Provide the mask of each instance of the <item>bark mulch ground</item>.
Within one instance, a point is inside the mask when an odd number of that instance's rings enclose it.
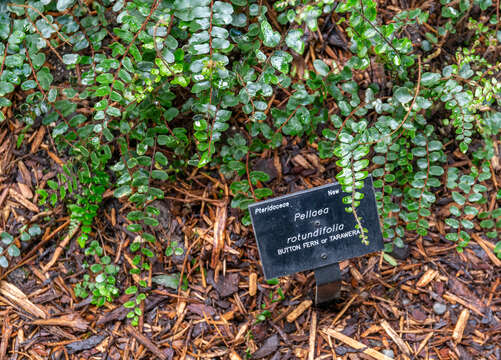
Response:
[[[2,332],[0,347],[0,359],[193,359],[202,358],[225,359],[351,359],[501,359],[501,262],[493,253],[493,243],[484,239],[479,230],[463,253],[458,253],[453,244],[444,240],[443,221],[440,212],[434,215],[434,226],[428,237],[408,238],[408,248],[392,255],[400,259],[396,267],[384,263],[380,253],[341,263],[343,280],[339,302],[319,307],[312,305],[314,282],[313,273],[301,273],[269,283],[264,280],[253,233],[241,225],[226,201],[213,200],[212,193],[221,190],[227,193],[227,185],[209,174],[196,173],[191,182],[164,186],[167,193],[172,195],[156,204],[161,210],[160,219],[164,237],[158,244],[160,254],[163,240],[178,240],[184,255],[156,258],[148,280],[151,290],[144,307],[144,315],[138,327],[127,325],[126,310],[121,304],[130,298],[125,294],[112,303],[99,308],[75,296],[73,285],[84,275],[82,250],[67,235],[68,220],[60,207],[44,213],[38,210],[36,189],[45,187],[47,180],[54,178],[61,161],[54,152],[42,126],[31,134],[17,151],[15,144],[16,129],[4,129],[0,133],[0,216],[4,227],[44,220],[42,239],[26,244],[15,240],[22,249],[22,258],[3,271],[0,286],[0,308]],[[123,207],[129,206],[108,195],[103,205],[103,216],[98,219],[96,236],[107,253],[123,270],[117,278],[123,290],[131,284],[126,269],[130,261],[125,250],[133,237],[124,230]],[[281,170],[274,168],[278,178],[293,176],[295,181],[277,181],[277,193],[284,193],[328,182],[328,164],[322,162],[306,148],[287,158]],[[178,273],[187,278],[182,289],[170,289],[167,276]],[[314,164],[315,171],[306,176],[300,172],[282,174],[300,165],[307,171],[307,164]],[[64,240],[69,244],[66,251],[55,251]],[[213,248],[220,248],[219,256],[214,259]],[[493,207],[496,200],[493,196],[487,207]],[[271,157],[265,167],[276,164]]]

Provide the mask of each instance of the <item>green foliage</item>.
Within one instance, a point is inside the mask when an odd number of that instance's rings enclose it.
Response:
[[[497,257],[501,259],[501,241],[498,241],[494,249],[494,251],[497,256]]]
[[[18,257],[22,254],[18,243],[12,235],[7,232],[0,232],[0,266],[4,268],[8,267],[13,258]],[[26,225],[22,226],[19,230],[19,240],[22,242],[26,242],[30,241],[39,236],[42,232],[38,224],[34,224],[29,227]]]
[[[111,258],[105,254],[103,249],[95,239],[85,248],[85,254],[89,259],[98,260],[90,265],[85,262],[85,266],[89,268],[89,273],[85,274],[83,281],[76,286],[75,291],[75,295],[80,297],[85,298],[91,293],[93,297],[91,303],[99,307],[103,305],[107,302],[111,301],[120,294],[119,290],[116,286],[117,281],[116,277],[120,270],[119,266],[111,263]]]
[[[276,1],[273,5],[278,23],[288,30],[281,33],[262,2],[239,0],[152,0],[84,2],[72,0],[15,1],[11,4],[0,3],[0,122],[5,122],[5,109],[11,107],[23,127],[18,136],[19,147],[26,132],[42,121],[66,162],[58,175],[48,180],[46,188],[37,190],[40,207],[54,207],[64,203],[71,219],[70,233],[79,229],[77,241],[85,253],[89,271],[74,290],[79,297],[93,296],[93,303],[99,306],[119,295],[116,267],[95,238],[94,225],[107,190],[131,209],[124,215],[126,230],[134,235],[129,247],[131,284],[125,292],[133,297],[125,305],[132,323],[137,323],[148,291],[146,280],[159,240],[159,212],[154,200],[164,199],[164,183],[175,181],[198,168],[219,173],[230,185],[232,207],[241,210],[243,225],[249,225],[248,204],[272,196],[269,174],[255,169],[255,160],[286,145],[292,138],[318,149],[318,156],[335,164],[335,179],[343,186],[345,209],[355,217],[362,242],[368,243],[365,220],[357,214],[357,207],[365,200],[360,190],[366,177],[372,175],[388,253],[394,246],[402,247],[409,233],[427,237],[439,191],[450,190],[453,203],[445,220],[447,239],[456,242],[459,252],[467,245],[476,219],[489,237],[499,238],[499,207],[486,211],[480,210],[488,200],[494,144],[501,132],[500,84],[495,75],[501,67],[500,59],[489,60],[480,49],[497,47],[501,37],[495,26],[495,15],[486,22],[470,19],[464,24],[473,36],[455,51],[453,60],[437,69],[432,63],[444,42],[468,16],[471,4],[467,1],[441,1],[441,27],[416,46],[405,35],[426,22],[429,14],[417,8],[399,13],[388,24],[379,21],[375,0],[352,0]],[[352,55],[344,65],[316,58],[299,78],[296,58],[305,54],[308,36],[317,31],[320,18],[334,13],[336,25],[346,33]],[[2,232],[0,266],[8,266],[10,257],[20,255],[12,236]],[[386,81],[359,82],[359,73],[380,66]],[[456,148],[471,166],[452,166],[443,172]],[[155,282],[178,290],[180,278],[174,274]],[[173,241],[165,246],[165,256],[183,255],[183,248]],[[473,1],[486,14],[494,13],[492,0]],[[26,96],[23,104],[14,105],[14,91]],[[54,71],[55,66],[65,66],[63,83]],[[282,298],[279,287],[270,297],[272,302]],[[22,230],[19,239],[38,236]],[[396,260],[386,253],[387,262],[396,265]]]
[[[263,310],[261,313],[256,316],[256,319],[255,324],[266,321],[266,319],[270,318],[271,316],[271,312],[268,310]]]
[[[184,251],[182,247],[179,247],[177,242],[176,241],[172,241],[169,246],[166,247],[165,251],[165,255],[169,257],[170,256],[174,255],[179,256],[183,255]]]
[[[176,290],[179,288],[180,282],[180,274],[176,273],[177,274],[170,274],[158,275],[152,278],[152,282],[156,283],[156,284]],[[181,289],[183,290],[187,290],[188,286],[187,280],[186,276],[183,276],[183,280],[181,284]]]
[[[474,228],[474,224],[470,219],[478,215],[480,210],[472,204],[485,204],[486,199],[482,194],[487,190],[484,185],[476,184],[480,178],[490,178],[490,168],[485,162],[481,173],[478,168],[474,166],[469,174],[462,174],[458,169],[453,167],[448,169],[447,180],[447,186],[452,192],[452,198],[455,204],[449,208],[451,216],[444,221],[453,230],[445,236],[449,240],[458,242],[458,250],[461,251],[469,243],[470,236],[466,230]]]

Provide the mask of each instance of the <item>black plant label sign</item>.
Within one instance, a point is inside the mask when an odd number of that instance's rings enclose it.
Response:
[[[252,204],[249,209],[253,226],[266,279],[314,269],[333,264],[340,261],[360,256],[383,249],[383,241],[373,186],[371,177],[364,179],[364,187],[358,191],[365,194],[356,210],[363,227],[367,230],[366,235],[369,241],[368,246],[362,243],[356,220],[353,214],[346,211],[347,205],[342,202],[343,197],[351,194],[343,192],[339,184],[333,183]]]

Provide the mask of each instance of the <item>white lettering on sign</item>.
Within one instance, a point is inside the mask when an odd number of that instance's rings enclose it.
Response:
[[[308,248],[313,247],[319,245],[319,241],[317,240],[311,240],[313,241],[308,241],[303,243],[303,248]]]
[[[355,236],[360,234],[360,230],[356,229],[351,230],[331,235],[327,238],[314,239],[307,241],[302,242],[302,244],[296,244],[289,246],[277,249],[277,255],[283,255],[294,252],[304,249],[311,248],[325,243],[326,245],[327,241],[331,242],[342,239]],[[304,234],[299,234],[296,236],[288,238],[288,243],[291,238],[304,240],[311,237],[315,237],[315,232],[311,232]],[[343,224],[335,224],[334,226],[326,228],[332,230],[336,226],[340,226],[340,230],[345,227]],[[318,233],[316,236],[319,236]],[[294,240],[293,242],[298,240]]]
[[[328,190],[327,194],[329,195],[327,196],[332,196],[338,194],[339,194],[339,189],[334,189],[332,190]]]
[[[299,245],[294,245],[287,247],[278,249],[277,252],[278,255],[281,255],[296,251],[301,250],[301,246]]]
[[[360,232],[357,228],[356,230],[353,230],[338,234],[332,235],[329,238],[330,242],[348,237],[361,234],[360,233]]]
[[[326,226],[320,227],[312,231],[304,233],[299,233],[296,235],[287,238],[287,244],[292,243],[294,243],[298,241],[302,241],[307,240],[311,238],[315,238],[319,236],[321,236],[325,234],[329,234],[333,232],[338,232],[343,230],[344,228],[344,224],[335,224],[331,226]]]
[[[261,214],[269,212],[282,208],[289,207],[289,202],[283,202],[285,203],[274,204],[259,208],[256,208],[254,213],[257,214]]]
[[[329,208],[324,208],[322,209],[308,210],[304,213],[297,212],[294,216],[294,221],[303,220],[327,214],[329,212]]]

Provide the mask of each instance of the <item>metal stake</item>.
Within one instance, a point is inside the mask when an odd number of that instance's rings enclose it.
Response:
[[[334,300],[334,299],[339,298],[340,287],[341,283],[341,273],[339,263],[334,263],[334,264],[319,268],[314,270],[314,273],[316,282],[315,303],[316,305]]]

